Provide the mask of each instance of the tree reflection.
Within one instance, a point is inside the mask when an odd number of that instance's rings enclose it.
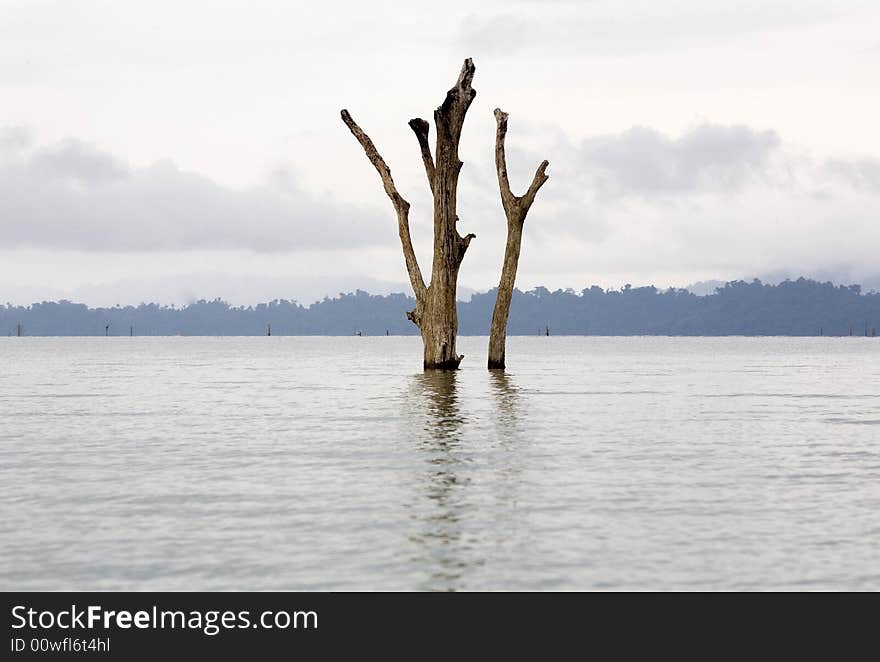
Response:
[[[434,440],[447,444],[457,444],[464,419],[461,413],[459,405],[456,385],[458,372],[432,370],[421,373],[415,376],[414,385],[420,399],[423,403],[426,416],[423,428]]]
[[[518,500],[521,465],[521,393],[513,378],[501,371],[492,371],[488,383],[468,381],[465,390],[461,372],[428,371],[413,376],[404,395],[407,436],[415,445],[422,459],[412,477],[416,497],[405,505],[415,524],[409,540],[416,545],[414,560],[424,574],[420,588],[451,591],[471,588],[475,569],[489,562],[493,550],[519,528]],[[485,394],[482,402],[474,401],[469,389],[481,385]]]
[[[426,456],[429,470],[418,479],[418,487],[424,499],[411,505],[420,524],[418,531],[411,539],[420,545],[429,576],[425,587],[438,590],[456,590],[462,588],[462,576],[467,566],[462,529],[464,490],[470,480],[459,475],[462,461],[457,452],[460,446],[462,427],[466,420],[460,409],[457,388],[458,373],[454,371],[426,371],[414,377],[410,391],[413,397],[408,399],[416,418],[421,420],[417,437],[419,448]]]
[[[502,370],[490,370],[490,387],[494,395],[502,437],[517,432],[519,419],[518,413],[519,397],[518,388],[510,375]]]

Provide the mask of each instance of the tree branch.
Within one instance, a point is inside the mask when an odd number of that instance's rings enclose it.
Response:
[[[516,206],[516,198],[511,192],[506,163],[505,142],[508,120],[508,114],[497,108],[493,111],[496,119],[496,140],[495,157],[496,167],[503,207],[509,217]]]
[[[368,158],[379,174],[386,192],[396,209],[405,208],[408,212],[409,204],[398,192],[391,176],[391,171],[369,137],[358,125],[347,110],[343,109],[341,113],[342,119],[363,148]]]
[[[430,125],[426,120],[419,118],[413,118],[408,124],[415,134],[418,140],[424,165],[430,188],[433,194],[434,189],[435,167],[428,140]]]
[[[456,232],[456,240],[458,252],[457,254],[457,258],[459,262],[463,259],[464,255],[467,250],[472,239],[476,238],[476,235],[473,233],[469,233],[463,237]]]
[[[521,199],[521,205],[524,206],[525,211],[528,211],[537,193],[550,176],[546,175],[546,169],[549,165],[548,161],[544,160],[539,166],[527,191]]]
[[[534,201],[538,191],[549,178],[545,171],[550,164],[546,159],[540,164],[528,189],[523,196],[516,196],[511,192],[506,163],[505,141],[508,121],[508,114],[496,108],[494,112],[497,127],[495,152],[497,173],[503,206],[509,222],[517,221],[523,223],[530,207]]]
[[[367,157],[379,174],[386,193],[391,200],[397,214],[399,235],[411,284],[417,301],[420,305],[424,301],[426,289],[417,258],[414,251],[410,234],[408,215],[410,205],[398,192],[391,176],[391,171],[369,137],[357,124],[347,110],[341,110],[341,118],[364,149]]]

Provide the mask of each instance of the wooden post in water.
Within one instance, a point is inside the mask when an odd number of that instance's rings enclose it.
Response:
[[[18,323],[17,326],[17,337],[21,337],[22,333],[22,327],[21,323]]]

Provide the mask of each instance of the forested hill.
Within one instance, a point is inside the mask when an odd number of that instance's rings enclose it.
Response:
[[[510,335],[529,335],[549,332],[553,335],[851,335],[865,335],[880,327],[880,293],[862,294],[858,285],[840,286],[803,279],[772,285],[755,282],[733,281],[709,296],[697,296],[685,290],[658,290],[652,286],[606,291],[595,286],[577,293],[572,290],[552,292],[542,287],[514,294],[509,323]],[[381,297],[359,291],[305,306],[284,299],[247,307],[233,307],[222,301],[198,301],[181,308],[149,304],[96,309],[66,301],[0,307],[0,330],[5,335],[22,336],[70,335],[266,335],[270,324],[272,335],[384,335],[417,334],[417,329],[404,314],[415,306],[412,298],[399,293]],[[487,335],[495,297],[494,290],[458,304],[461,335]]]

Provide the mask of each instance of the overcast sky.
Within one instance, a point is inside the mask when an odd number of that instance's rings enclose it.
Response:
[[[406,122],[413,117],[431,118],[466,57],[474,57],[476,98],[468,114],[461,146],[460,231],[477,233],[459,274],[464,291],[496,286],[506,231],[493,167],[494,107],[509,111],[508,158],[514,189],[524,190],[537,164],[546,157],[550,176],[527,220],[518,283],[521,289],[654,284],[663,287],[710,279],[804,276],[880,286],[880,29],[880,5],[875,1],[730,1],[388,2],[167,2],[0,0],[0,302],[24,303],[64,297],[100,305],[221,297],[239,304],[284,297],[304,302],[360,287],[374,292],[409,291],[392,209],[376,174],[338,115],[346,107],[374,140],[412,206],[411,228],[425,274],[430,270],[431,209],[417,144]]]

